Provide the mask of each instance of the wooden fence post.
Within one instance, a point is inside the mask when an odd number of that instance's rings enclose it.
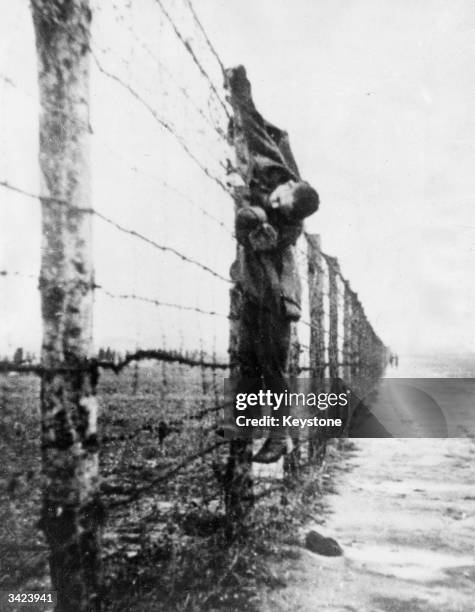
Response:
[[[91,225],[89,98],[90,32],[91,15],[88,0],[31,0],[38,59],[38,76],[41,107],[40,122],[40,152],[42,223],[43,240],[40,283],[43,322],[41,407],[42,413],[42,453],[44,488],[41,524],[49,545],[52,586],[58,593],[57,611],[89,612],[100,609],[101,562],[100,557],[100,523],[102,514],[98,494],[98,458],[96,385],[98,372],[90,365],[92,334],[93,277]]]
[[[343,343],[343,379],[350,384],[351,381],[351,367],[350,367],[352,347],[352,307],[351,290],[348,281],[344,280],[344,300],[343,323],[344,336]]]
[[[231,440],[228,460],[224,482],[226,512],[228,524],[228,535],[231,536],[238,531],[241,523],[253,499],[252,472],[252,457],[253,453],[252,436],[244,438],[236,437]],[[230,133],[235,153],[235,166],[242,181],[242,185],[234,186],[235,207],[236,211],[249,200],[249,186],[251,178],[251,160],[243,128],[241,109],[232,85],[235,69],[228,69],[226,73],[226,81],[225,86],[229,94],[229,100],[233,110],[233,118],[230,127]],[[242,296],[238,287],[234,286],[230,292],[230,330],[229,351],[230,361],[232,365],[230,375],[230,390],[232,398],[240,371],[239,355],[240,319]],[[242,247],[237,244],[237,257]]]
[[[137,395],[139,388],[139,380],[140,376],[139,371],[139,363],[140,362],[136,361],[133,369],[132,388],[132,393],[133,395]]]
[[[308,268],[310,320],[311,327],[310,338],[310,369],[313,382],[313,386],[317,389],[322,388],[323,384],[325,367],[324,315],[323,290],[323,275],[320,236],[307,234],[308,246]]]
[[[360,384],[361,388],[360,393],[366,396],[367,390],[368,355],[367,352],[367,319],[362,305],[359,302],[359,341],[358,345],[359,361],[359,370]]]
[[[323,273],[320,236],[316,234],[307,234],[308,248],[308,273],[309,293],[309,318],[311,326],[310,335],[310,369],[312,392],[317,393],[324,390],[325,362],[324,312],[323,279]],[[309,458],[316,458],[319,454],[319,450],[323,447],[325,436],[319,434],[319,429],[309,437]]]
[[[289,375],[290,386],[293,392],[295,390],[296,380],[299,374],[300,354],[300,344],[298,332],[298,326],[296,322],[292,322],[290,332],[290,346],[288,358],[287,369],[288,377]]]
[[[329,378],[332,381],[338,377],[338,293],[337,276],[339,268],[336,258],[326,256],[328,265],[329,281],[329,345],[328,349],[329,359]]]
[[[290,330],[290,346],[287,365],[287,374],[290,392],[298,392],[298,377],[300,372],[299,368],[300,360],[300,345],[298,331],[298,326],[297,322],[292,322]],[[301,457],[300,438],[300,433],[297,427],[294,430],[288,433],[292,439],[293,445],[293,450],[284,457],[284,472],[291,477],[298,474]]]
[[[357,293],[351,291],[351,302],[352,304],[351,309],[352,313],[351,322],[351,378],[353,387],[357,384],[357,380],[359,371],[359,356],[358,352],[359,346],[358,342],[359,326],[359,314]]]

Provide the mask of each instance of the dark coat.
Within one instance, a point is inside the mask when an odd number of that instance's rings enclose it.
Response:
[[[294,203],[294,208],[299,214],[284,215],[277,210],[259,208],[260,213],[256,218],[256,224],[241,222],[242,216],[237,215],[236,234],[240,246],[237,259],[233,266],[231,273],[234,281],[238,284],[246,297],[255,303],[278,309],[283,308],[283,315],[295,321],[300,317],[301,292],[300,280],[295,255],[295,245],[303,229],[302,211],[311,214],[318,208],[318,194],[306,183],[300,182],[296,193],[301,200]]]
[[[242,198],[241,206],[258,208],[264,211],[266,220],[256,224],[254,228],[243,228],[236,224],[236,234],[240,245],[237,258],[231,269],[231,277],[241,288],[246,298],[260,305],[276,309],[284,309],[283,315],[296,321],[300,316],[301,290],[294,250],[296,242],[303,229],[303,218],[317,210],[319,204],[318,193],[307,183],[301,181],[299,171],[291,150],[287,133],[266,121],[257,110],[252,99],[251,89],[244,68],[241,66],[231,71],[228,84],[240,112],[243,135],[249,152],[252,173],[247,198]],[[291,180],[298,183],[296,213],[285,217],[278,209],[270,209],[268,203],[270,194],[279,186]]]

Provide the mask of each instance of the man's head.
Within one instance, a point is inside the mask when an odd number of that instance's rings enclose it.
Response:
[[[305,182],[301,182],[296,184],[293,195],[294,199],[294,203],[293,207],[294,217],[298,219],[303,219],[309,216],[318,210],[320,201],[318,194],[315,189]]]
[[[275,189],[271,194],[269,198],[270,207],[281,212],[286,216],[296,220],[301,220],[312,214],[318,209],[319,203],[319,197],[317,193],[309,184],[302,182],[288,181]]]

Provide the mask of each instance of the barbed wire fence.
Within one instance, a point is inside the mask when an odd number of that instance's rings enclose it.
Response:
[[[47,548],[32,520],[18,520],[19,515],[38,518],[56,562],[74,568],[77,577],[51,576],[62,597],[90,598],[85,605],[97,605],[104,564],[136,559],[144,547],[169,542],[171,523],[195,537],[220,525],[234,533],[250,507],[265,495],[279,494],[287,474],[296,479],[299,469],[318,460],[329,431],[299,441],[291,458],[269,474],[252,466],[252,441],[227,440],[215,435],[230,404],[222,381],[238,369],[239,295],[228,274],[235,255],[234,211],[249,170],[236,129],[239,120],[225,87],[226,70],[189,0],[148,0],[139,12],[129,0],[94,4],[90,36],[85,1],[76,3],[77,12],[68,23],[38,0],[32,4],[36,22],[52,23],[69,45],[85,45],[92,60],[90,76],[90,107],[67,115],[67,103],[42,94],[42,120],[64,122],[62,136],[90,140],[92,196],[73,190],[66,198],[57,185],[39,186],[37,171],[23,172],[17,167],[35,168],[36,146],[21,155],[14,131],[3,121],[0,181],[6,232],[28,225],[29,235],[38,248],[19,252],[14,244],[0,268],[0,284],[8,300],[30,300],[38,312],[22,330],[10,318],[9,347],[27,346],[14,361],[4,358],[0,365],[3,420],[16,425],[3,436],[8,458],[1,482],[11,501],[4,515],[7,533],[14,524],[23,555],[15,557],[13,543],[5,536],[7,580],[23,580],[25,563],[34,576],[45,563]],[[295,247],[304,288],[303,317],[294,327],[289,374],[311,379],[317,389],[324,389],[327,380],[341,379],[360,393],[381,375],[387,351],[369,323],[357,296],[341,273],[337,260],[322,252],[318,236],[304,234]],[[38,95],[34,79],[24,75],[21,80],[4,65],[0,70],[2,118],[20,104],[34,126]],[[84,342],[58,345],[59,331],[39,360],[39,344],[28,345],[29,337],[39,338],[42,324],[37,288],[43,296],[43,338],[58,324],[56,312],[45,312],[46,297],[66,310],[65,319]],[[59,455],[82,446],[81,454],[68,464],[87,473],[60,491],[51,489],[63,476],[48,469],[46,448],[53,438]],[[66,538],[58,538],[73,511],[75,520],[91,513],[85,539],[72,529]],[[26,2],[18,9],[16,24],[32,19]],[[14,47],[24,44],[29,32],[20,26]],[[45,269],[45,242],[53,255]],[[96,397],[100,405],[98,429],[95,423]],[[44,232],[41,273],[39,237]],[[67,240],[77,244],[77,253],[68,251]],[[18,461],[20,451],[27,455],[23,465]],[[43,230],[40,225],[40,206],[43,210]],[[38,466],[43,451],[43,474]]]

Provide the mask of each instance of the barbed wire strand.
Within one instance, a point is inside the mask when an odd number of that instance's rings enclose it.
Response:
[[[192,4],[191,0],[183,0],[188,7],[196,23],[201,31],[210,50],[216,59],[221,69],[223,76],[227,75],[226,74],[225,67],[219,55],[207,34]]]
[[[189,306],[161,301],[157,299],[128,293],[115,293],[108,290],[99,284],[95,284],[94,288],[99,290],[104,294],[114,299],[133,300],[139,301],[161,307],[167,307],[185,311],[190,311],[205,315],[222,317],[228,319],[228,315],[215,311],[202,309],[198,307]]]
[[[202,108],[198,106],[188,92],[186,88],[179,84],[172,72],[157,56],[144,41],[139,38],[132,27],[129,24],[126,26],[127,30],[135,41],[156,64],[159,69],[164,71],[175,85],[182,95],[198,113],[208,124],[225,142],[229,142],[227,135],[220,126],[215,124],[208,115],[204,112]]]
[[[16,186],[5,180],[0,179],[0,187],[10,190],[32,199],[38,200],[43,202],[48,201],[52,203],[62,205],[74,210],[95,216],[116,229],[121,232],[134,237],[162,252],[170,252],[183,261],[196,266],[224,282],[231,283],[230,279],[222,275],[211,268],[195,259],[184,254],[173,247],[159,244],[154,240],[134,230],[127,228],[109,217],[92,208],[83,208],[75,206],[63,199],[43,195],[35,194],[24,189]]]
[[[177,37],[183,45],[192,58],[194,62],[203,76],[208,81],[211,88],[224,110],[230,120],[231,116],[225,103],[221,98],[212,80],[198,59],[189,41],[185,39],[161,1],[162,0],[155,0],[156,3],[160,8],[172,27]]]
[[[11,276],[23,278],[28,279],[39,280],[39,278],[37,274],[25,273],[18,271],[10,271],[5,269],[1,269],[3,270],[0,270],[0,277],[4,277]]]
[[[186,142],[174,129],[167,121],[160,117],[158,113],[130,84],[125,82],[122,78],[105,68],[97,56],[93,48],[88,43],[87,48],[100,72],[117,83],[128,92],[139,103],[144,106],[159,125],[174,137],[186,153],[198,166],[208,178],[217,184],[234,199],[234,195],[220,179],[212,174],[210,170],[205,166],[201,162],[191,150]],[[197,59],[187,41],[184,41],[183,37],[161,4],[160,0],[154,0],[162,9],[173,26],[176,34],[187,48],[194,59],[196,64]],[[83,45],[85,41],[79,41],[73,32],[66,25],[59,22],[56,24],[66,31],[73,40]],[[218,95],[215,87],[204,69],[202,73],[209,82],[212,89]],[[49,17],[37,6],[34,8],[48,21]]]
[[[234,195],[221,180],[212,173],[198,158],[191,150],[183,137],[177,133],[170,123],[161,117],[157,112],[130,84],[126,82],[120,77],[103,66],[94,51],[91,50],[91,54],[100,72],[118,84],[124,89],[139,103],[146,109],[158,124],[175,138],[185,152],[210,180],[214,182],[224,191],[234,199]]]
[[[210,213],[194,200],[164,179],[158,177],[158,176],[140,169],[136,166],[134,162],[116,151],[100,138],[103,143],[109,152],[113,155],[127,164],[130,170],[138,175],[143,176],[153,181],[179,196],[182,200],[199,210],[202,215],[207,217],[218,225],[232,237],[234,238],[233,232],[228,228],[224,222]]]
[[[223,440],[208,446],[206,448],[199,451],[188,456],[171,469],[155,478],[142,487],[138,488],[125,500],[118,500],[107,505],[108,509],[114,508],[132,503],[140,497],[162,482],[169,479],[176,474],[197,460],[213,452],[218,448],[223,446],[229,444],[229,440]]]

